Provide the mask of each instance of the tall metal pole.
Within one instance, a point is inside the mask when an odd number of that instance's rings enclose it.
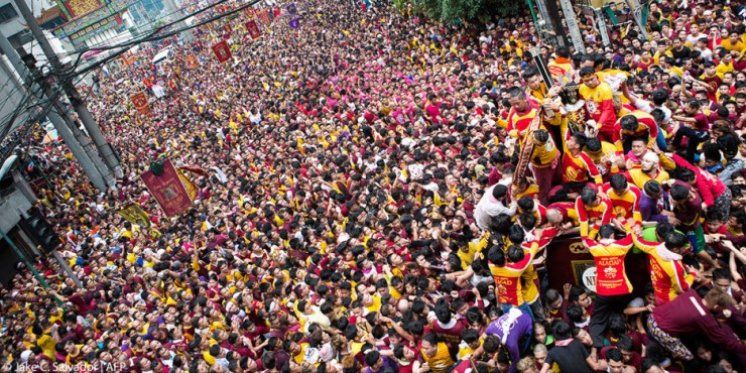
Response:
[[[638,0],[627,0],[627,3],[630,8],[632,12],[633,18],[638,27],[641,36],[643,40],[648,40],[648,36],[645,22],[643,22],[642,12],[642,8]]]
[[[99,152],[103,158],[109,171],[104,176],[109,186],[114,187],[116,183],[114,176],[122,178],[123,172],[118,160],[111,146],[106,140],[100,128],[91,115],[70,77],[62,75],[63,66],[36,21],[25,0],[14,0],[15,3],[21,14],[26,21],[28,27],[52,66],[52,69],[61,77],[60,82],[72,105],[90,136],[93,140]]]
[[[609,47],[611,45],[610,40],[608,33],[607,27],[602,9],[600,8],[594,8],[594,12],[596,17],[596,21],[599,32],[602,38],[602,41],[605,47]]]
[[[576,53],[586,54],[586,51],[583,39],[578,25],[578,21],[572,4],[569,0],[560,0],[560,5],[562,9],[563,13],[570,35],[572,43]]]
[[[58,110],[58,112],[50,111],[46,114],[47,117],[54,126],[60,136],[71,151],[94,186],[101,191],[108,189],[102,175],[89,155],[74,135],[66,122],[59,113],[65,113]],[[0,48],[6,56],[19,75],[23,79],[29,76],[29,72],[16,51],[2,32],[0,32]],[[29,95],[33,95],[34,91],[41,92],[39,84],[31,84],[29,88],[18,86],[22,91]],[[40,98],[45,98],[44,92],[38,94]],[[49,96],[48,99],[56,101],[55,97]]]

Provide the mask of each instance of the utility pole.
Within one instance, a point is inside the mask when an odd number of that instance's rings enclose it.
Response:
[[[101,173],[94,162],[73,133],[70,127],[78,128],[73,124],[69,123],[61,116],[65,113],[64,109],[59,106],[56,110],[51,110],[46,113],[47,117],[54,126],[60,136],[71,151],[92,183],[99,190],[104,192],[107,188],[106,183]],[[0,33],[0,48],[6,56],[18,74],[28,87],[19,86],[19,89],[27,95],[37,95],[33,92],[39,92],[36,98],[47,99],[58,104],[55,92],[50,95],[42,91],[41,85],[29,81],[30,73],[22,61],[18,53],[12,46],[4,34]],[[15,75],[11,78],[15,81]]]
[[[26,21],[27,25],[43,51],[51,65],[53,72],[59,76],[60,82],[73,108],[78,115],[86,130],[93,140],[99,152],[104,160],[109,172],[103,173],[107,183],[110,187],[115,187],[116,183],[114,176],[121,178],[123,176],[123,172],[118,160],[111,146],[106,140],[100,128],[88,110],[86,105],[72,82],[71,77],[62,75],[63,66],[46,38],[28,6],[24,0],[14,0],[15,3],[21,14]]]
[[[586,54],[586,51],[583,39],[578,25],[578,21],[572,4],[570,0],[560,0],[560,5],[562,9],[563,13],[570,35],[571,40],[576,53]]]
[[[632,12],[633,18],[639,29],[642,40],[647,41],[648,37],[646,24],[646,20],[643,20],[643,9],[638,0],[627,0],[627,4]]]
[[[594,13],[596,17],[596,21],[599,32],[602,38],[603,46],[608,47],[611,45],[606,23],[602,8],[594,8]]]

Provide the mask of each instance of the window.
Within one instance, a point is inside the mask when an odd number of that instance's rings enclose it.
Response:
[[[13,19],[17,17],[19,15],[18,14],[15,9],[11,4],[12,3],[8,3],[0,7],[0,23],[4,23]]]

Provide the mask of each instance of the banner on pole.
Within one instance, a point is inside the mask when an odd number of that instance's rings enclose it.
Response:
[[[192,203],[192,199],[189,192],[183,182],[179,172],[175,169],[171,161],[167,159],[162,164],[162,168],[157,175],[153,170],[148,170],[141,175],[142,180],[151,194],[156,200],[167,216],[173,216],[181,214],[190,208]]]
[[[223,41],[219,42],[212,46],[212,49],[218,61],[222,63],[230,59],[232,56],[229,45],[228,45],[227,41],[223,40]]]
[[[299,26],[299,17],[295,17],[289,21],[289,26],[293,29],[297,29]]]
[[[131,203],[119,210],[119,214],[126,220],[133,224],[139,225],[144,228],[150,228],[150,222],[148,214],[146,213],[138,203]]]
[[[150,111],[148,100],[146,94],[143,92],[139,92],[131,96],[131,101],[138,112],[142,115],[149,115]]]
[[[297,12],[297,8],[295,2],[288,4],[286,8],[287,13],[291,15],[295,15]]]
[[[246,29],[249,35],[254,39],[260,38],[261,32],[255,20],[250,20],[245,23],[245,25]]]

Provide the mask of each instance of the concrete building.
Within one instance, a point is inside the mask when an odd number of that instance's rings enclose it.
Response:
[[[25,257],[31,260],[42,254],[37,250],[37,244],[34,239],[36,234],[27,223],[31,214],[35,213],[34,205],[36,198],[20,167],[18,155],[11,156],[5,160],[0,167],[0,236],[5,235]],[[16,251],[5,239],[0,239],[0,284],[7,287],[10,281],[16,272],[17,265],[22,261]]]

